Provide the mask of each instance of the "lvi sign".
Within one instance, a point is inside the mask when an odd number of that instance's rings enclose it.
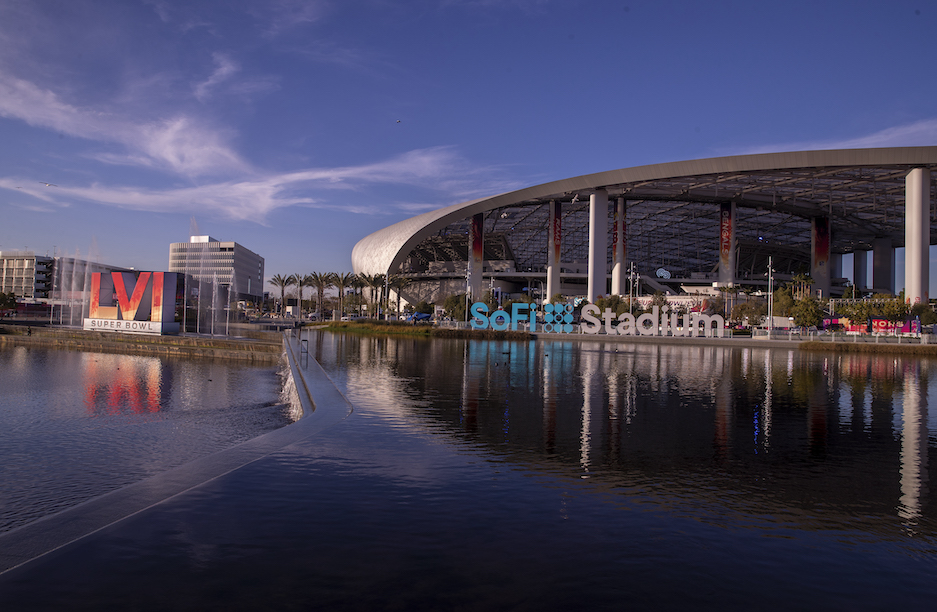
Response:
[[[175,322],[175,301],[178,273],[164,272],[112,272],[108,273],[93,273],[91,279],[91,292],[88,318],[84,319],[83,329],[87,330],[155,334],[178,333],[180,325]]]

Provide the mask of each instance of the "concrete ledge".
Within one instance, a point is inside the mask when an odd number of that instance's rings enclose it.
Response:
[[[276,333],[266,339],[230,338],[210,338],[187,336],[151,336],[113,332],[102,332],[38,327],[0,326],[0,346],[20,345],[67,350],[90,350],[102,352],[231,360],[262,364],[275,364],[279,362],[282,351],[281,335]]]

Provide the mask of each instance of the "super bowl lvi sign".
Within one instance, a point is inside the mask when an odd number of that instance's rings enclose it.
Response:
[[[111,273],[92,273],[89,312],[89,317],[84,320],[83,329],[88,330],[154,334],[175,333],[179,332],[179,324],[175,322],[175,301],[177,282],[177,273],[163,272],[111,272]]]

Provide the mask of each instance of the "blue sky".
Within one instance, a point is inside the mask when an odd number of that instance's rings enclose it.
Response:
[[[351,270],[350,253],[357,240],[385,226],[426,210],[535,184],[614,168],[742,153],[843,147],[937,145],[937,7],[924,1],[834,2],[503,0],[332,0],[314,1],[4,0],[0,5],[0,249],[88,255],[108,263],[157,270],[168,267],[168,243],[187,240],[194,221],[201,233],[238,242],[265,257],[267,275]]]

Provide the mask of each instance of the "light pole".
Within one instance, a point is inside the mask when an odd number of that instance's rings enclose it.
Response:
[[[771,256],[769,256],[768,267],[768,339],[771,338],[773,326],[773,269]]]

